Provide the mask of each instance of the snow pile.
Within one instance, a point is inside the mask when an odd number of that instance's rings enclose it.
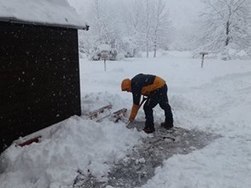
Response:
[[[53,134],[51,138],[44,140],[40,143],[35,143],[29,146],[22,148],[16,148],[15,146],[11,146],[5,153],[6,158],[1,161],[9,164],[5,172],[0,178],[1,183],[0,188],[17,187],[21,188],[34,187],[44,188],[45,187],[59,187],[62,185],[69,186],[73,184],[73,181],[77,174],[77,170],[79,169],[85,172],[89,171],[94,175],[100,178],[102,175],[107,173],[109,169],[109,165],[115,162],[124,156],[127,150],[137,143],[141,134],[135,130],[129,130],[122,124],[114,124],[109,121],[99,124],[93,121],[83,119],[79,117],[73,117],[64,121],[55,134]]]
[[[237,59],[249,59],[250,57],[250,55],[248,53],[248,49],[244,50],[245,49],[238,50],[240,49],[235,48],[230,45],[229,47],[225,47],[223,51],[219,55],[218,53],[219,58],[223,59],[221,60]]]
[[[76,12],[74,8],[70,7],[70,6],[67,0],[11,0],[0,0],[0,19],[24,21],[47,24],[64,25],[70,26],[81,27],[85,28],[86,26],[85,22],[82,19]]]

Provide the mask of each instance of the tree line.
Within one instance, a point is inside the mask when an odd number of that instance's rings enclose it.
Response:
[[[140,52],[144,52],[146,57],[152,56],[156,58],[158,50],[167,50],[172,47],[175,37],[175,29],[169,14],[169,8],[164,0],[129,0],[121,2],[119,1],[92,0],[91,5],[87,13],[87,19],[90,26],[90,31],[85,33],[81,34],[81,40],[80,45],[82,52],[91,56],[101,50],[99,47],[105,44],[111,48],[111,50],[116,50],[117,54],[122,54],[129,57],[134,57]],[[191,48],[188,50],[215,52],[223,52],[227,49],[243,50],[247,53],[251,53],[250,45],[251,39],[251,15],[250,17],[251,4],[249,0],[201,0],[204,6],[201,10],[197,20],[194,23],[193,31],[183,31],[186,38],[181,40],[185,44]],[[187,33],[193,33],[190,37]]]

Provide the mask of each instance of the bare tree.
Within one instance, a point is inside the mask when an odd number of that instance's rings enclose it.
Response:
[[[134,20],[133,25],[134,23],[134,29],[136,29],[136,33],[137,33],[136,37],[140,37],[136,39],[141,46],[141,48],[144,48],[146,55],[147,59],[149,57],[149,53],[151,44],[150,45],[151,40],[151,36],[152,18],[152,10],[151,1],[149,0],[135,0],[132,5],[133,6],[137,8],[138,9],[134,12],[131,12],[131,18],[134,18],[131,20]],[[135,10],[135,9],[136,8],[132,9]]]
[[[126,54],[132,50],[131,54],[135,55],[135,52],[141,50],[146,52],[146,57],[149,57],[150,51],[154,50],[154,57],[156,57],[157,49],[167,45],[169,36],[168,30],[169,28],[167,9],[165,5],[165,0],[132,0],[122,1],[128,6],[121,6],[122,2],[115,0],[105,1],[107,0],[92,0],[86,14],[87,15],[87,19],[90,25],[90,31],[81,37],[87,42],[81,44],[83,49],[82,51],[90,54],[95,51],[100,43],[104,43],[108,44]]]
[[[232,45],[238,46],[238,48],[246,48],[249,44],[248,37],[250,34],[248,31],[248,16],[249,12],[248,5],[248,0],[203,0],[205,7],[205,11],[201,15],[202,22],[201,27],[202,33],[201,40],[200,40],[203,44],[204,48],[211,50],[222,49],[227,46]]]
[[[153,57],[156,57],[157,55],[157,50],[159,45],[164,42],[164,43],[167,42],[168,36],[169,26],[171,25],[168,19],[168,13],[167,11],[165,2],[162,0],[157,0],[157,1],[154,8],[154,20],[152,36],[153,36],[153,49],[154,53]]]
[[[146,21],[145,28],[146,34],[145,38],[146,44],[146,56],[148,59],[149,55],[149,43],[150,27],[150,9],[149,0],[146,0]]]
[[[154,52],[154,57],[156,57],[158,47],[161,45],[161,42],[167,42],[168,36],[168,32],[170,23],[168,19],[168,13],[167,9],[165,5],[165,0],[135,0],[132,4],[132,8],[129,10],[130,14],[128,23],[129,23],[131,29],[134,34],[135,39],[138,43],[142,49],[144,49],[146,53],[146,57],[149,57],[149,53],[152,49]]]
[[[87,19],[89,20],[90,27],[90,31],[81,36],[81,40],[86,41],[84,42],[80,42],[81,51],[85,53],[91,58],[96,55],[95,54],[99,53],[101,46],[105,46],[102,44],[107,44],[111,49],[115,53],[117,54],[117,43],[121,42],[122,35],[121,30],[121,25],[119,25],[120,21],[119,22],[120,17],[118,15],[119,10],[117,10],[118,6],[112,6],[105,0],[95,0],[90,3],[90,4],[87,15],[88,15]]]
[[[95,0],[94,2],[95,10],[96,26],[97,32],[98,30],[99,41],[102,41],[107,42],[111,40],[112,33],[113,29],[110,27],[109,26],[110,21],[108,17],[110,16],[106,14],[105,13],[104,6],[104,2],[102,2],[99,0]]]

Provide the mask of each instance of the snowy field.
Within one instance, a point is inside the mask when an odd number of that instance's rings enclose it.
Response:
[[[120,61],[107,62],[105,73],[103,62],[91,62],[85,59],[81,59],[81,82],[82,110],[83,114],[108,104],[113,104],[113,111],[122,108],[131,108],[132,98],[130,93],[120,92],[120,83],[122,79],[133,76],[138,73],[146,73],[155,74],[165,79],[169,88],[168,94],[174,117],[174,125],[187,129],[195,129],[221,135],[222,137],[218,138],[202,149],[194,151],[186,155],[176,154],[164,162],[163,166],[156,169],[155,174],[143,187],[148,188],[196,188],[247,188],[251,187],[251,119],[250,115],[251,107],[251,60],[237,60],[225,61],[206,58],[204,68],[200,67],[200,59],[193,59],[190,53],[172,52],[167,52],[156,58],[148,58],[128,59]],[[99,123],[89,120],[84,115],[80,117],[74,116],[60,123],[62,125],[50,137],[26,147],[20,148],[13,146],[9,147],[1,158],[0,179],[0,188],[48,188],[67,188],[72,187],[73,182],[77,175],[79,169],[84,173],[90,173],[99,179],[105,181],[105,176],[112,164],[124,157],[133,146],[140,143],[147,135],[134,129],[127,129],[124,123],[114,123],[108,120]],[[155,123],[159,123],[164,120],[163,111],[157,106],[154,110]],[[136,120],[144,120],[144,114],[141,108]]]

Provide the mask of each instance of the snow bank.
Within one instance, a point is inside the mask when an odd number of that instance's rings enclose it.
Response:
[[[88,120],[85,120],[79,117],[73,117],[61,123],[60,127],[55,134],[53,134],[51,138],[44,140],[40,143],[33,143],[32,145],[21,148],[17,148],[13,145],[5,152],[3,161],[7,167],[5,170],[5,174],[0,176],[0,188],[16,187],[20,188],[35,187],[43,188],[44,187],[52,187],[69,186],[73,184],[73,181],[77,174],[78,168],[84,172],[90,171],[94,175],[100,178],[109,171],[109,164],[113,163],[124,156],[127,150],[137,143],[141,135],[135,130],[129,130],[122,124],[114,124],[109,121],[100,123]]]

